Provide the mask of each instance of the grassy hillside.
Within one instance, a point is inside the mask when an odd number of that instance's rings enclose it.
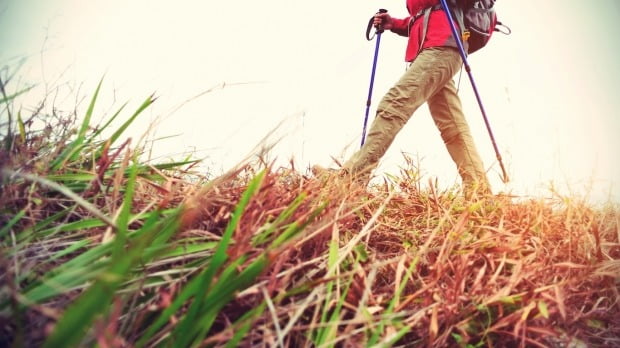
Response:
[[[617,206],[592,207],[577,197],[519,200],[497,197],[467,203],[455,192],[420,183],[414,167],[405,169],[384,184],[364,189],[345,177],[325,176],[317,178],[293,168],[277,168],[256,157],[220,177],[210,178],[193,171],[196,161],[154,163],[145,158],[143,146],[123,137],[124,130],[154,101],[151,96],[134,112],[121,109],[102,125],[92,125],[99,87],[80,123],[38,111],[15,110],[14,99],[20,92],[1,80],[1,133],[2,137],[0,211],[0,346],[204,347],[405,347],[620,346],[620,216]],[[112,119],[123,125],[111,130]]]

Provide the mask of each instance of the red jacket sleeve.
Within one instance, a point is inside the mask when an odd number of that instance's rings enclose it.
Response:
[[[399,35],[404,36],[409,36],[409,24],[412,16],[409,16],[403,19],[399,19],[393,18],[392,21],[392,26],[393,24],[391,31]]]

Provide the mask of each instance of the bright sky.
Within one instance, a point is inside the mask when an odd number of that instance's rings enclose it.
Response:
[[[158,136],[181,135],[155,143],[155,154],[170,155],[193,151],[217,172],[235,164],[271,130],[284,120],[277,135],[283,138],[272,154],[284,162],[293,156],[299,168],[314,164],[335,166],[330,157],[345,160],[358,148],[375,45],[364,38],[367,21],[380,6],[396,17],[405,17],[405,0],[365,1],[220,1],[184,0],[175,2],[156,0],[58,0],[54,1],[6,0],[0,2],[0,63],[15,62],[14,57],[29,57],[21,72],[25,80],[39,83],[38,88],[19,101],[25,109],[37,103],[46,86],[62,85],[66,97],[55,100],[59,108],[71,111],[75,104],[75,93],[89,97],[101,77],[105,75],[99,116],[129,100],[134,107],[154,91],[160,99],[130,132],[140,135],[153,120],[162,118],[156,132]],[[620,139],[620,101],[616,87],[620,80],[620,41],[615,35],[620,17],[619,0],[501,0],[496,4],[500,19],[514,30],[511,36],[497,35],[485,49],[471,56],[470,63],[500,149],[512,180],[507,186],[501,183],[493,149],[465,72],[461,78],[460,93],[476,142],[495,190],[525,195],[548,195],[551,181],[563,193],[588,193],[592,199],[620,201]],[[437,178],[444,188],[458,182],[457,172],[425,107],[417,111],[385,156],[378,173],[395,173],[404,162],[401,151],[420,158],[424,178]],[[373,112],[383,94],[403,74],[406,39],[387,32],[382,38],[373,98]],[[205,90],[227,84],[189,102],[173,113],[177,106]]]

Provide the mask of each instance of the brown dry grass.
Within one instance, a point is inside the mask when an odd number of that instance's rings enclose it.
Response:
[[[130,149],[130,142],[111,146],[115,139],[99,140],[86,120],[78,132],[71,123],[45,126],[43,130],[30,130],[30,122],[19,119],[19,133],[7,132],[0,157],[0,345],[40,346],[46,339],[68,337],[85,346],[120,347],[173,345],[189,332],[193,346],[292,347],[482,347],[580,347],[620,347],[620,211],[615,203],[595,207],[576,196],[524,200],[498,196],[466,202],[455,191],[439,191],[433,183],[423,188],[414,168],[407,168],[384,184],[365,188],[344,177],[325,175],[317,178],[290,167],[277,169],[259,160],[211,180],[192,172],[193,161],[159,165],[140,162],[141,149]],[[190,315],[210,324],[205,332],[191,324]],[[153,103],[150,96],[134,115]],[[82,332],[73,328],[85,322]],[[217,255],[222,244],[226,254]],[[247,206],[240,203],[248,194]],[[10,111],[10,98],[4,97]]]
[[[306,222],[318,206],[327,202],[327,206],[294,241],[270,253],[268,269],[221,311],[204,344],[217,346],[226,344],[237,328],[232,324],[250,310],[265,302],[269,308],[256,318],[239,345],[249,347],[274,346],[299,347],[316,345],[317,332],[326,328],[335,330],[323,344],[350,347],[368,346],[374,332],[385,342],[405,327],[404,333],[390,346],[541,346],[557,347],[575,344],[612,347],[620,344],[620,313],[619,294],[620,270],[619,215],[615,205],[594,208],[576,199],[557,197],[552,200],[527,200],[515,202],[499,197],[466,203],[453,192],[438,192],[435,188],[422,189],[420,183],[401,179],[396,185],[388,184],[365,189],[352,182],[332,177],[314,178],[288,168],[268,171],[257,194],[252,197],[233,236],[234,242],[227,253],[231,259],[244,254],[251,260],[263,250],[252,240],[261,229],[288,207],[302,193],[308,195],[289,221]],[[138,179],[134,207],[185,205],[182,228],[175,237],[175,241],[218,241],[254,171],[249,166],[203,185],[198,186],[181,177],[159,172],[167,180],[158,184],[145,178]],[[122,319],[131,317],[121,311],[120,299],[107,324],[100,322],[94,334],[102,344],[102,336],[114,336],[113,342],[127,347],[137,338],[149,312],[168,305],[188,278],[182,276],[146,290],[151,296],[130,324]],[[80,292],[70,292],[28,312],[33,323],[51,307],[57,317],[64,306]],[[196,257],[189,254],[175,260],[145,267],[147,273],[184,267]],[[3,191],[3,199],[19,205],[18,193],[26,191],[18,185]],[[102,228],[93,228],[79,236],[96,240],[102,236]],[[112,200],[99,200],[101,208],[120,205]],[[52,211],[42,214],[32,210],[32,220],[51,215]],[[326,321],[324,313],[333,313],[340,306],[337,317]],[[126,326],[122,335],[113,324],[117,320]],[[86,211],[79,210],[81,220],[91,215]],[[165,329],[173,327],[179,312]],[[29,329],[46,330],[35,325]],[[61,202],[44,206],[49,209]]]
[[[619,211],[612,205],[596,209],[576,199],[563,197],[515,202],[499,197],[473,202],[463,202],[454,193],[420,188],[420,182],[399,181],[396,191],[392,185],[376,186],[367,190],[343,179],[307,177],[287,168],[268,172],[262,188],[249,205],[234,237],[236,242],[229,255],[240,255],[251,251],[250,240],[259,228],[289,205],[303,191],[310,195],[293,220],[303,221],[319,202],[330,202],[318,221],[312,223],[294,243],[271,258],[272,265],[253,286],[238,295],[235,301],[227,306],[219,319],[221,331],[213,333],[208,342],[223,345],[232,334],[230,323],[265,299],[273,300],[273,308],[258,320],[243,341],[243,346],[314,346],[307,334],[329,324],[320,321],[321,313],[334,309],[340,299],[345,298],[332,343],[344,346],[366,346],[369,332],[385,322],[380,335],[383,339],[406,325],[410,330],[395,344],[406,346],[558,346],[583,343],[589,346],[616,346],[620,344],[620,309],[619,298],[620,268]],[[245,187],[235,180],[227,180],[198,195],[200,214],[194,215],[188,233],[220,235],[231,209]],[[337,241],[338,269],[330,271],[328,264],[330,241]],[[338,288],[326,307],[326,284],[335,279]]]

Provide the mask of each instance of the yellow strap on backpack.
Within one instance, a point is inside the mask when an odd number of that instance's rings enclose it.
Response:
[[[471,35],[471,34],[469,30],[465,30],[464,32],[463,30],[462,37],[462,41],[464,42],[468,41],[468,40]]]

